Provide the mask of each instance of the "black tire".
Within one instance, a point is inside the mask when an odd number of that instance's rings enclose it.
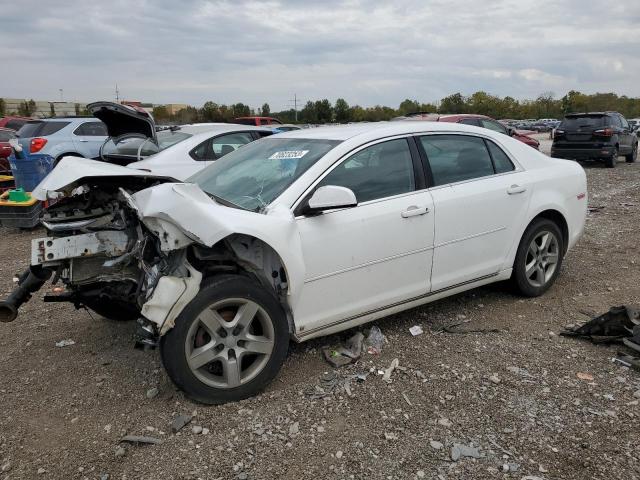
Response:
[[[541,295],[549,289],[555,281],[561,269],[564,251],[565,240],[564,240],[559,226],[551,220],[544,218],[537,218],[527,228],[524,233],[519,244],[514,263],[513,271],[511,280],[518,293],[528,297],[536,297]],[[554,270],[550,276],[538,285],[534,284],[534,281],[527,276],[527,264],[530,263],[530,247],[533,241],[543,234],[543,231],[555,236],[556,244],[555,250],[557,254],[557,259]],[[547,273],[543,267],[543,274]]]
[[[252,279],[237,274],[212,278],[204,283],[196,297],[188,304],[176,320],[175,327],[165,334],[160,340],[160,351],[163,364],[170,378],[191,399],[206,404],[219,404],[241,400],[255,395],[267,386],[277,375],[286,357],[289,344],[289,330],[285,312],[273,293]],[[205,313],[215,311],[221,319],[225,314],[211,307],[226,301],[233,302],[239,301],[258,306],[259,310],[249,321],[251,325],[259,318],[260,325],[265,325],[262,339],[269,336],[272,342],[271,352],[267,355],[258,354],[252,359],[252,354],[240,353],[246,342],[241,345],[241,335],[246,335],[253,326],[247,326],[243,333],[235,333],[230,330],[218,329],[224,334],[225,340],[218,336],[202,340],[201,337],[209,335],[210,330],[205,327],[199,318]],[[221,353],[228,357],[218,363],[214,360],[194,369],[190,367],[187,355],[193,355],[194,350],[203,346],[197,346],[198,341],[207,345],[216,345],[210,349],[218,357]],[[224,366],[231,356],[239,367],[238,385],[211,386],[216,378],[226,377]],[[260,362],[250,377],[246,381],[242,379],[245,358],[254,362]],[[234,320],[240,316],[239,308],[236,313],[231,313]],[[236,341],[237,345],[231,345],[225,341]],[[216,367],[222,372],[216,376]],[[247,370],[255,367],[252,363]]]
[[[606,158],[604,162],[605,163],[605,167],[610,168],[615,168],[617,163],[617,160],[619,156],[619,152],[617,147],[611,157]]]
[[[115,321],[128,321],[135,320],[140,317],[140,311],[137,306],[126,303],[113,300],[109,300],[97,299],[99,300],[85,302],[85,306],[104,318]]]
[[[632,150],[632,152],[624,157],[627,163],[633,163],[636,161],[638,152],[638,144],[637,142],[633,145]]]

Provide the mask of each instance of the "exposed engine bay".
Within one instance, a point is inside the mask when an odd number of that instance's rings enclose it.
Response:
[[[190,230],[176,220],[177,216],[189,216],[194,224],[203,224],[198,212],[229,208],[220,206],[195,185],[170,183],[168,179],[161,179],[150,176],[102,177],[96,176],[69,185],[61,192],[54,192],[59,200],[46,209],[42,222],[49,236],[32,240],[31,267],[19,277],[18,286],[4,302],[0,302],[0,321],[8,322],[16,318],[19,306],[25,302],[50,279],[53,284],[63,287],[61,293],[45,295],[43,300],[53,302],[72,302],[77,308],[86,307],[105,317],[117,320],[139,319],[153,335],[162,335],[172,328],[180,312],[197,294],[204,278],[222,273],[240,273],[250,275],[274,290],[286,309],[288,289],[287,274],[279,255],[267,244],[259,239],[209,224],[202,233]],[[148,213],[158,207],[158,212]],[[196,207],[202,202],[201,211]],[[160,194],[165,202],[158,200]]]

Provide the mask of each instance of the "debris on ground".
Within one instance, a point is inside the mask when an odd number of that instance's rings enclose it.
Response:
[[[377,355],[381,353],[385,342],[385,338],[378,326],[372,326],[369,331],[364,343],[367,353],[374,355]]]
[[[135,444],[161,444],[162,440],[154,437],[146,436],[127,435],[123,437],[120,441],[121,442]]]
[[[611,307],[609,311],[592,319],[583,325],[572,328],[567,328],[559,334],[566,337],[576,337],[590,340],[594,343],[617,343],[621,342],[623,338],[633,336],[633,331],[635,327],[640,325],[640,311],[637,307],[625,306],[621,306]]]
[[[331,346],[323,347],[322,351],[325,359],[335,368],[339,368],[356,362],[360,359],[364,351],[370,354],[375,355],[381,353],[385,341],[385,337],[377,326],[372,326],[366,338],[362,332],[358,332],[352,336],[343,344],[339,344]]]
[[[621,343],[635,352],[640,352],[640,308],[633,306],[612,306],[609,311],[592,319],[583,325],[579,326],[568,326],[559,334],[566,337],[575,337],[589,340],[595,344],[604,344]],[[618,352],[618,356],[612,359],[613,362],[640,371],[640,357],[629,355],[623,352]]]
[[[457,322],[441,326],[435,329],[433,333],[440,333],[444,332],[454,334],[481,333],[503,333],[500,329],[493,328],[483,329],[466,329],[462,330],[457,328],[455,328],[468,323],[471,322],[471,319],[466,319],[465,315],[460,315],[461,320]]]
[[[70,346],[75,344],[76,343],[74,340],[70,339],[65,339],[55,343],[55,346],[59,348]]]
[[[582,372],[578,372],[576,375],[579,379],[587,381],[592,381],[594,380],[594,376],[588,373]]]
[[[475,458],[477,459],[481,457],[480,453],[478,448],[474,447],[470,447],[463,444],[457,444],[457,443],[452,446],[450,456],[453,461],[458,461],[460,458],[465,457]]]
[[[180,415],[177,417],[172,421],[171,428],[172,433],[177,433],[188,424],[190,423],[193,417],[189,415]]]
[[[148,399],[152,399],[156,397],[157,396],[159,392],[158,388],[154,387],[146,391],[146,396]]]
[[[391,383],[391,375],[394,370],[399,366],[399,362],[398,358],[394,358],[391,363],[387,369],[385,369],[382,380],[388,383]]]
[[[418,325],[416,325],[411,327],[410,326],[409,330],[412,336],[416,336],[420,335],[424,333],[422,327]]]

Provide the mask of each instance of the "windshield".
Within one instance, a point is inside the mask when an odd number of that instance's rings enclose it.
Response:
[[[157,133],[157,138],[160,151],[163,150],[188,138],[192,136],[191,134],[183,132],[178,130],[174,131],[169,130],[165,130]]]
[[[221,158],[208,167],[192,176],[188,181],[196,183],[206,192],[227,202],[252,211],[260,211],[275,199],[310,167],[340,142],[335,140],[269,137],[249,144]]]

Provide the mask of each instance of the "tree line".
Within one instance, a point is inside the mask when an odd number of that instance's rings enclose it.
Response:
[[[521,119],[560,118],[567,113],[591,111],[618,111],[628,118],[640,117],[640,98],[621,96],[614,93],[604,93],[586,94],[573,90],[559,99],[551,92],[545,92],[534,99],[519,100],[509,96],[501,97],[479,91],[467,96],[457,93],[445,97],[436,103],[422,103],[417,100],[406,99],[396,108],[379,105],[368,107],[349,105],[345,99],[339,98],[333,103],[327,99],[308,101],[298,113],[293,109],[276,112],[272,112],[268,103],[263,104],[261,108],[255,109],[243,103],[226,105],[208,101],[200,108],[190,106],[171,115],[165,106],[158,106],[153,109],[154,118],[158,124],[175,123],[179,124],[205,122],[231,122],[237,117],[257,115],[273,116],[285,123],[308,123],[312,124],[357,122],[366,121],[382,121],[414,112],[445,113],[469,113],[482,114],[498,119]],[[18,115],[30,116],[35,110],[35,102],[31,100],[20,106]],[[0,97],[0,116],[14,112],[6,112],[5,102]],[[86,113],[76,105],[77,115]]]
[[[573,90],[560,98],[556,98],[552,92],[546,92],[533,99],[519,100],[509,96],[501,97],[479,91],[467,96],[457,93],[444,97],[437,103],[423,103],[416,100],[406,99],[396,108],[379,105],[368,107],[349,105],[345,99],[339,98],[333,103],[327,99],[308,101],[298,113],[293,109],[273,113],[267,103],[256,110],[242,103],[226,105],[208,101],[201,108],[189,107],[170,116],[164,107],[154,107],[154,117],[158,123],[231,122],[236,117],[258,115],[275,117],[285,123],[305,123],[313,124],[358,122],[365,121],[383,121],[414,112],[445,113],[457,114],[464,113],[482,114],[498,119],[522,119],[561,118],[568,113],[595,111],[618,111],[628,118],[640,117],[640,98],[621,96],[614,93],[604,93],[586,94]]]

